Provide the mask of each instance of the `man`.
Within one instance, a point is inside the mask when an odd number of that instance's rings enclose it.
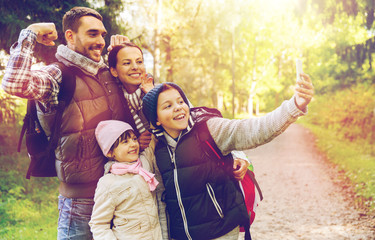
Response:
[[[76,87],[72,101],[66,108],[63,116],[61,128],[61,136],[56,152],[56,169],[60,183],[58,235],[58,239],[92,239],[88,223],[91,215],[93,204],[93,197],[98,179],[103,175],[105,160],[95,140],[94,130],[98,123],[103,120],[117,119],[135,124],[118,83],[111,76],[101,56],[105,43],[104,38],[107,33],[102,21],[102,16],[93,9],[82,7],[75,7],[68,11],[63,17],[63,28],[67,45],[60,45],[57,50],[56,59],[68,67],[73,66],[77,69],[76,80]],[[53,23],[36,23],[21,31],[18,41],[12,46],[10,58],[2,83],[3,89],[10,94],[29,99],[35,99],[39,101],[38,111],[42,113],[39,118],[43,127],[51,128],[48,115],[54,112],[58,102],[59,85],[62,79],[61,71],[56,63],[46,66],[39,70],[31,70],[33,54],[36,43],[52,46],[57,38],[57,32]],[[110,40],[117,43],[128,39],[122,36],[118,36]]]

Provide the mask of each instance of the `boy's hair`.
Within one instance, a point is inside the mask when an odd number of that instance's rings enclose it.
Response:
[[[131,133],[133,133],[135,137],[137,137],[134,131],[132,130],[128,130],[126,131],[120,135],[118,139],[114,142],[109,151],[110,153],[113,152],[116,147],[118,147],[118,146],[122,141],[127,139],[131,137]]]
[[[110,52],[108,56],[108,66],[114,68],[116,67],[117,63],[117,56],[119,51],[124,48],[129,47],[133,47],[139,49],[142,55],[142,60],[143,58],[143,52],[139,46],[131,42],[125,42],[119,45],[114,46],[112,50]]]
[[[189,106],[189,102],[185,94],[181,88],[176,84],[175,83],[167,82],[156,86],[147,93],[142,100],[143,101],[142,106],[142,110],[145,116],[150,123],[157,128],[162,126],[156,126],[157,116],[157,107],[158,97],[160,93],[170,89],[175,89],[179,92],[185,103]]]
[[[74,7],[64,14],[62,23],[63,27],[63,31],[65,34],[66,30],[70,29],[74,32],[77,32],[80,24],[80,18],[84,16],[92,16],[100,20],[100,21],[104,21],[101,15],[95,10],[90,8],[84,7]]]

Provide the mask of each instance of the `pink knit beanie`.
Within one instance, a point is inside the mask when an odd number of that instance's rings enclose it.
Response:
[[[104,155],[107,156],[108,153],[112,146],[119,137],[125,132],[129,130],[133,130],[134,131],[132,127],[127,123],[122,121],[114,120],[108,120],[104,121],[100,121],[95,130],[95,135],[98,143]]]

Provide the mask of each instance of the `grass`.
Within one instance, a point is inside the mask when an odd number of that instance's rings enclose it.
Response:
[[[340,137],[335,131],[327,129],[323,127],[311,124],[303,120],[298,122],[311,130],[317,138],[317,142],[316,143],[319,150],[325,153],[329,161],[338,166],[339,170],[344,172],[345,176],[349,179],[356,193],[356,205],[367,210],[370,214],[375,212],[375,163],[374,146],[367,141],[363,140],[351,141]]]
[[[6,217],[7,219],[2,219],[2,226],[0,230],[0,239],[26,239],[30,240],[49,239],[56,239],[57,235],[57,221],[58,217],[57,202],[57,195],[56,198],[56,202],[44,202],[40,204],[36,204],[27,199],[17,200],[13,199],[9,200],[5,203],[0,203],[8,208],[6,210],[1,212],[2,218]]]
[[[25,179],[27,167],[29,161],[25,152],[22,153],[4,154],[0,152],[0,240],[21,239],[35,240],[38,239],[56,239],[57,235],[58,207],[57,208],[58,198],[58,182],[57,178],[33,178],[30,180]]]

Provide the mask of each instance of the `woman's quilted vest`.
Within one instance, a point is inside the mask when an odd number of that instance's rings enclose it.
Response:
[[[76,69],[76,86],[74,95],[72,100],[65,110],[63,115],[59,142],[56,151],[56,165],[57,175],[60,181],[60,194],[66,197],[76,198],[81,197],[93,197],[97,182],[104,172],[104,165],[107,161],[96,141],[95,134],[95,128],[100,121],[114,119],[129,122],[136,130],[134,121],[122,91],[117,82],[110,74],[108,69],[101,69],[96,76],[84,74],[81,70]],[[38,116],[44,129],[48,135],[50,133],[49,129],[52,124],[54,113],[50,115],[44,114]]]
[[[208,158],[204,153],[202,148],[198,139],[198,131],[208,131],[205,121],[204,123],[195,124],[191,131],[181,137],[178,142],[173,155],[173,150],[168,147],[164,136],[160,138],[155,150],[155,155],[158,167],[162,175],[165,188],[165,199],[168,212],[170,219],[170,229],[172,238],[179,239],[211,239],[224,235],[236,227],[249,221],[242,195],[235,180],[233,180],[233,175],[224,169],[223,164]],[[172,160],[174,154],[174,162]]]

